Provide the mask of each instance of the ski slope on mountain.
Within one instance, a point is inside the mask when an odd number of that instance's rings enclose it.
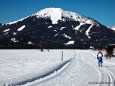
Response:
[[[23,69],[23,66],[19,67],[24,70],[21,70],[22,71],[28,73],[28,75],[24,74],[23,76],[23,80],[25,79],[26,83],[21,85],[15,83],[17,82],[21,82],[21,78],[16,79],[17,75],[15,77],[11,72],[14,69],[10,70],[10,71],[12,77],[14,76],[15,78],[8,81],[12,81],[13,84],[14,82],[14,86],[18,86],[16,85],[23,86],[114,86],[115,84],[115,58],[109,59],[103,58],[103,67],[98,67],[96,56],[96,55],[98,51],[88,50],[63,50],[64,56],[63,56],[63,61],[61,61],[62,58],[60,58],[61,56],[61,52],[62,50],[51,50],[50,52],[44,51],[46,52],[38,52],[39,54],[38,55],[36,49],[34,52],[39,56],[37,57],[39,57],[41,54],[42,58],[35,58],[34,56],[33,61],[34,59],[33,64],[34,65],[30,65],[30,68],[31,74],[25,69]],[[48,62],[48,64],[46,63],[45,64],[41,62],[41,66],[43,66],[43,69],[40,69],[40,67],[35,65],[34,61],[37,60],[41,60],[40,59],[43,61],[44,60],[44,62]],[[44,76],[40,78],[37,78],[32,81],[31,82],[31,78],[33,78],[37,76],[41,75],[41,73],[45,75]],[[31,57],[30,55],[29,59],[27,58],[24,60],[23,58],[22,60],[26,62],[27,59],[28,61]],[[4,75],[4,80],[8,78],[8,75]],[[33,66],[34,68],[35,66],[36,72],[33,70],[31,70]],[[0,70],[1,74],[5,74],[5,73]],[[47,57],[48,57],[48,59],[44,59],[44,56]],[[19,65],[15,60],[16,63],[13,64],[17,65],[15,64]],[[20,72],[14,71],[18,74]],[[48,73],[46,76],[45,73]],[[54,60],[54,56],[56,56],[55,58]],[[0,61],[2,61],[0,57]],[[0,53],[4,53],[2,52],[0,52]],[[11,59],[11,57],[8,58]],[[8,59],[7,57],[6,61]],[[27,65],[28,64],[24,65],[27,66]],[[1,79],[3,79],[2,76]],[[28,79],[30,81],[27,81]],[[6,83],[5,80],[4,83]],[[56,64],[54,63],[57,62]],[[21,50],[20,52],[22,52]],[[27,52],[26,50],[25,52]],[[31,52],[30,54],[32,54]],[[30,60],[29,62],[31,62]],[[37,65],[37,61],[36,62]],[[3,64],[5,64],[4,62]],[[23,64],[25,63],[21,63]],[[51,56],[48,56],[49,55]],[[7,66],[8,68],[8,65]],[[25,75],[25,78],[24,77]]]

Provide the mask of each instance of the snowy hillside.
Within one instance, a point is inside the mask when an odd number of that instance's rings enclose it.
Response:
[[[96,55],[98,51],[86,50],[51,50],[49,52],[46,50],[43,52],[38,51],[40,50],[0,50],[0,69],[0,84],[1,86],[5,85],[16,86],[114,86],[115,84],[114,82],[115,78],[115,62],[114,64],[115,58],[109,59],[103,58],[103,67],[99,67],[98,68]],[[62,51],[63,51],[63,62],[62,59]]]

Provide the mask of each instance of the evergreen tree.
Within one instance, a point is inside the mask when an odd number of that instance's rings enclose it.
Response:
[[[106,58],[112,59],[110,58],[113,56],[114,46],[110,46],[108,45],[105,50],[106,52],[106,56],[105,54]]]

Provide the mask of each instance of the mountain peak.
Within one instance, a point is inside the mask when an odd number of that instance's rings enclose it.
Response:
[[[72,21],[78,21],[85,24],[85,23],[88,24],[98,25],[99,24],[92,19],[87,17],[85,17],[80,15],[76,13],[70,11],[66,11],[60,8],[46,8],[44,9],[43,9],[34,14],[30,15],[32,16],[36,16],[38,18],[50,18],[50,19],[52,22],[52,24],[57,24],[59,20],[64,21],[69,21],[67,20]],[[27,18],[29,17],[29,16],[16,21],[7,23],[5,24],[12,24],[16,23],[20,21],[22,21]]]
[[[45,8],[41,10],[42,11],[46,11],[47,10],[48,11],[52,11],[50,10],[55,11],[62,11],[62,9],[60,8],[52,8],[48,7],[50,8]],[[40,12],[40,11],[39,11],[39,12]]]
[[[41,17],[50,17],[50,19],[51,19],[53,24],[57,23],[58,20],[61,20],[61,18],[63,11],[61,8],[46,8],[40,11],[35,14],[38,18]]]
[[[95,24],[96,22],[89,18],[85,17],[73,12],[67,11],[62,10],[64,9],[58,8],[46,8],[40,11],[35,14],[34,14],[37,18],[41,17],[44,18],[45,17],[46,18],[47,17],[51,19],[52,20],[52,24],[57,24],[58,22],[58,20],[66,21],[67,19],[77,21],[84,23],[91,24]]]
[[[42,16],[51,15],[55,14],[54,15],[56,14],[57,15],[63,12],[64,11],[60,8],[47,8],[43,9],[36,13],[35,15],[41,15]]]
[[[70,11],[66,11],[60,8],[46,8],[44,9],[43,9],[34,14],[30,15],[32,16],[30,17],[35,16],[38,18],[50,18],[50,19],[52,22],[52,24],[57,24],[59,20],[64,21],[78,21],[82,23],[87,24],[95,25],[99,26],[99,24],[94,20],[90,18],[83,16],[80,15],[76,13]],[[26,17],[16,21],[7,23],[5,24],[11,24],[9,25],[16,23],[20,21],[22,21],[27,18],[30,16]]]

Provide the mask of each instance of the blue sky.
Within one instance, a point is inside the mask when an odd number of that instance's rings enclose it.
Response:
[[[42,9],[50,7],[54,7],[61,8],[68,11],[72,11],[78,13],[78,14],[93,18],[94,19],[107,26],[110,26],[115,25],[115,0],[0,0],[0,23],[4,23],[11,22],[15,21],[30,15],[37,12]]]

